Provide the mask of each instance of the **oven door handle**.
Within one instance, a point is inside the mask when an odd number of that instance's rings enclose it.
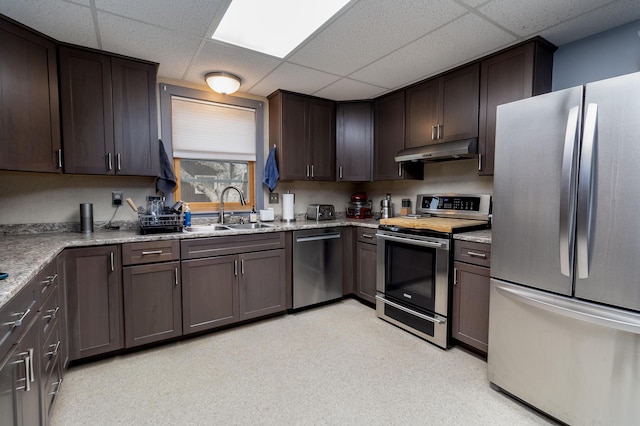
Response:
[[[434,248],[447,248],[445,244],[436,242],[432,242],[414,239],[409,237],[398,237],[387,235],[377,233],[376,236],[382,239],[394,241],[408,244]]]
[[[375,298],[378,300],[395,308],[418,317],[425,320],[438,324],[442,324],[446,323],[446,319],[439,317],[434,318],[412,310],[394,302],[389,301],[385,297],[380,295],[376,295]]]

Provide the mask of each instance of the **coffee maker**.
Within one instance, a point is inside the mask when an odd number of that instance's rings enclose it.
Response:
[[[391,201],[391,196],[390,194],[386,194],[385,199],[381,200],[380,206],[381,214],[381,218],[386,219],[386,218],[390,218],[394,216],[393,204]]]

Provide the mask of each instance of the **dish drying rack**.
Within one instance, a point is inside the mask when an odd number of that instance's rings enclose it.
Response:
[[[140,224],[140,230],[142,235],[154,233],[182,232],[183,228],[183,221],[182,214],[166,212],[162,214],[145,214],[139,213],[138,216]]]

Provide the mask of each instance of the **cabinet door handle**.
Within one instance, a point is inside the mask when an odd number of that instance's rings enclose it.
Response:
[[[44,319],[51,320],[55,319],[59,312],[60,308],[59,306],[58,306],[54,309],[47,310],[48,315],[43,316]]]
[[[401,177],[402,177],[402,163],[398,163],[398,176]]]
[[[53,349],[51,352],[47,352],[47,354],[50,358],[54,358],[57,354],[59,350],[61,343],[61,342],[59,339],[56,343],[49,346],[54,348]]]
[[[29,307],[26,311],[19,313],[12,314],[15,316],[20,315],[22,316],[17,320],[11,323],[13,328],[21,326],[24,320],[30,312],[30,308]]]
[[[116,154],[116,158],[117,170],[120,171],[121,171],[121,154],[119,153]]]
[[[307,163],[306,168],[306,177],[309,178],[310,176],[310,167]]]
[[[108,167],[108,171],[111,171],[113,168],[112,154],[110,153],[108,153],[107,156]]]
[[[454,268],[453,273],[453,285],[456,285],[458,281],[458,268]]]
[[[53,392],[51,392],[47,395],[54,396],[58,394],[61,387],[61,384],[63,380],[61,377],[57,382],[54,382],[50,385],[55,386],[56,386],[56,390]]]
[[[343,178],[343,166],[339,166],[339,179],[342,180]]]
[[[314,166],[312,163],[311,168],[311,178],[314,178]]]
[[[163,251],[161,250],[153,250],[151,251],[144,251],[140,254],[143,256],[150,255],[159,255],[163,253]]]
[[[244,259],[241,259],[240,266],[241,264],[241,273],[243,276],[245,272],[244,269]]]
[[[114,257],[114,253],[112,252],[110,252],[110,265],[112,273],[114,271],[115,271]]]
[[[437,139],[441,139],[443,136],[443,124],[442,126],[441,124],[437,126]]]
[[[436,126],[432,126],[432,130],[431,139],[434,140],[436,139],[435,132],[435,130]]]
[[[177,286],[179,285],[178,274],[178,268],[176,268],[178,267],[174,268],[175,286]]]
[[[62,163],[62,150],[60,147],[57,151],[57,164],[58,168],[62,168],[63,164]]]
[[[237,260],[234,260],[234,276],[238,276],[238,264]]]
[[[370,239],[373,239],[374,236],[372,234],[368,234],[364,233],[360,235],[364,238]]]
[[[486,259],[486,254],[484,253],[480,253],[469,251],[467,253],[470,257],[474,257]]]

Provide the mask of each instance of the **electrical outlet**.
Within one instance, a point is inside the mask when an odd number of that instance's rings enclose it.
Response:
[[[112,192],[112,207],[117,207],[122,205],[123,201],[123,192]]]
[[[271,204],[278,204],[279,202],[279,193],[270,193],[268,203]]]

